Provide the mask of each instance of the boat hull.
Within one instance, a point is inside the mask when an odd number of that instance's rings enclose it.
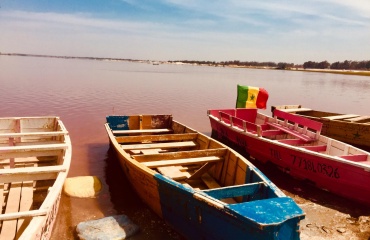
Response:
[[[301,149],[285,144],[278,143],[272,140],[248,133],[242,131],[229,125],[210,117],[210,121],[212,130],[212,136],[224,143],[244,152],[250,155],[258,161],[265,163],[270,162],[276,165],[282,170],[294,177],[303,180],[307,180],[318,187],[349,199],[357,201],[370,206],[370,173],[368,169],[348,164],[340,160],[314,152]]]
[[[108,124],[105,125],[110,141],[111,146],[116,152],[123,170],[130,183],[143,201],[157,214],[181,234],[188,239],[239,239],[299,239],[299,221],[304,218],[304,213],[292,199],[286,196],[257,169],[252,165],[247,164],[238,153],[230,149],[230,155],[234,154],[241,159],[235,159],[234,163],[228,162],[227,165],[236,164],[234,168],[240,169],[238,176],[223,174],[226,182],[238,181],[240,187],[254,179],[265,182],[264,199],[260,193],[250,199],[256,198],[256,201],[245,201],[233,204],[224,204],[208,194],[178,182],[136,162],[132,156],[126,152],[118,142]],[[226,146],[200,133],[194,131],[174,121],[175,129],[182,129],[180,132],[197,133],[197,144],[211,147],[226,147]],[[250,210],[255,213],[256,208],[260,209],[261,216],[255,216],[251,213],[249,218],[245,216],[245,212]],[[229,190],[234,192],[232,184]],[[243,171],[250,174],[241,175]]]

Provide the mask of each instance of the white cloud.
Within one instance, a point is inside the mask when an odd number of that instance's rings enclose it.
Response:
[[[176,8],[178,12],[184,13],[185,18],[173,18],[166,22],[166,13],[161,17],[161,21],[156,21],[153,15],[151,19],[108,18],[98,18],[92,13],[67,13],[12,11],[3,11],[0,15],[0,44],[2,52],[17,52],[66,55],[102,56],[143,59],[142,58],[164,60],[173,59],[232,60],[283,61],[299,63],[308,60],[330,60],[330,56],[340,57],[344,59],[352,59],[363,60],[368,58],[370,35],[369,7],[363,7],[365,1],[357,0],[353,1],[321,0],[300,2],[284,0],[278,2],[269,0],[261,1],[214,1],[194,0],[190,1],[170,0],[162,0],[160,4],[170,4],[170,8]],[[153,5],[144,6],[144,2],[132,0],[120,0],[132,5],[141,4],[140,9],[147,9]]]

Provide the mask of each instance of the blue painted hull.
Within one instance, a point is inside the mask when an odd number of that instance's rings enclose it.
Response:
[[[290,197],[279,197],[259,200],[251,202],[232,204],[227,205],[222,208],[211,204],[206,199],[215,200],[207,194],[203,194],[201,198],[197,197],[195,191],[174,182],[159,174],[154,176],[158,180],[161,206],[163,218],[180,233],[190,239],[198,239],[202,240],[207,239],[240,239],[275,239],[288,240],[299,239],[299,222],[303,217],[303,212]],[[260,212],[259,216],[255,214],[257,210]]]

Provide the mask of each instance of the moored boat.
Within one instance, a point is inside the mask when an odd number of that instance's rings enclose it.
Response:
[[[0,239],[49,239],[50,237],[57,214],[62,189],[69,170],[71,159],[71,142],[68,132],[62,122],[58,117],[46,116],[48,117],[22,117],[0,118],[0,201],[2,205],[2,211],[0,215]]]
[[[261,113],[256,109],[240,108],[214,109],[208,111],[213,136],[224,143],[241,149],[257,160],[263,162],[272,162],[294,177],[312,182],[318,187],[349,199],[370,205],[370,153],[353,146],[325,136],[321,135],[322,123],[276,109],[273,113],[274,117],[268,116]]]
[[[272,113],[276,109],[290,113],[292,113],[323,123],[321,134],[362,148],[370,149],[370,116],[363,116],[356,114],[345,114],[328,112],[313,110],[309,108],[305,108],[300,105],[280,105],[276,106],[271,106]]]
[[[299,221],[304,218],[304,212],[294,201],[275,186],[271,181],[246,159],[236,152],[219,142],[172,119],[171,115],[126,115],[124,116],[107,116],[105,125],[111,145],[115,150],[125,174],[135,190],[144,202],[156,213],[183,236],[190,239],[299,239]]]

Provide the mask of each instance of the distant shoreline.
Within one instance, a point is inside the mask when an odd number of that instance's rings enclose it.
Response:
[[[219,67],[242,68],[254,69],[273,70],[297,71],[310,72],[328,73],[335,74],[352,75],[365,76],[370,76],[370,71],[350,70],[344,70],[322,69],[309,69],[299,68],[279,69],[271,67],[258,67],[250,66],[228,65],[220,65],[198,64],[194,64],[184,63],[180,61],[163,61],[141,60],[132,59],[114,58],[88,57],[61,56],[44,55],[32,54],[10,53],[0,53],[0,55],[12,56],[33,57],[57,58],[70,59],[98,60],[101,61],[125,61],[132,62],[147,63],[155,65],[164,64],[192,65],[193,66],[208,66]]]

